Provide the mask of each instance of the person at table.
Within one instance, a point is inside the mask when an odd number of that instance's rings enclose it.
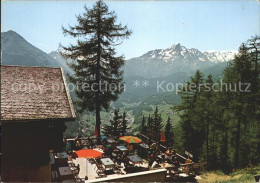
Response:
[[[121,162],[123,162],[125,167],[129,165],[129,163],[126,152],[123,152],[121,156]]]
[[[118,156],[114,156],[114,162],[118,164],[120,167],[121,165],[121,161],[122,163],[121,159],[122,158]]]
[[[89,144],[89,148],[92,149],[94,148],[94,141],[91,139],[90,138]]]
[[[77,140],[76,141],[76,150],[80,150],[81,148],[81,143],[79,139]]]
[[[155,160],[154,157],[154,155],[152,154],[149,155],[148,164],[148,169],[151,170],[152,168],[152,166]]]
[[[151,149],[154,150],[155,150],[157,145],[155,141],[151,146]]]
[[[159,154],[155,153],[153,154],[154,156],[154,158],[156,162],[161,163],[161,158]]]
[[[160,164],[163,164],[164,166],[166,159],[165,154],[161,154],[161,159]]]
[[[133,146],[134,145],[130,144],[128,146],[129,151],[132,152],[133,150]]]
[[[107,151],[108,157],[112,157],[113,149],[112,145],[110,144],[108,144],[107,147]]]
[[[66,150],[65,148],[66,152],[70,153],[72,149],[71,148],[71,143],[70,142],[66,140]]]
[[[193,162],[191,161],[193,160],[189,159],[189,157],[188,157],[185,162],[185,164],[189,164]]]
[[[155,153],[155,154],[159,154],[160,153],[159,144],[157,141],[156,143],[154,143],[151,147]]]
[[[62,147],[63,151],[66,150],[66,143],[67,141],[64,137],[63,139],[63,146]]]
[[[180,163],[177,156],[175,154],[173,157],[174,159],[173,164],[176,170],[177,171],[180,166]]]
[[[90,137],[87,137],[87,143],[86,146],[88,150],[90,147]]]
[[[169,147],[168,147],[165,153],[170,156],[172,155],[172,149]]]

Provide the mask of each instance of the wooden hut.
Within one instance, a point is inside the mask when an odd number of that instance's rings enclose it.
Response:
[[[63,133],[66,128],[65,122],[75,120],[75,113],[63,70],[59,68],[37,67],[17,66],[5,66],[1,65],[1,116],[0,120],[1,126],[1,181],[6,182],[51,182],[51,170],[49,150],[61,151],[63,144]]]

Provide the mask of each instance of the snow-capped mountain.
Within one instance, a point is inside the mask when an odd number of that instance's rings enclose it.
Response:
[[[208,58],[210,61],[218,63],[216,62],[224,62],[229,61],[233,59],[235,53],[237,53],[237,51],[221,51],[223,52],[217,51],[206,51],[208,52],[204,52],[204,53]]]
[[[212,66],[217,63],[231,61],[235,53],[230,51],[228,52],[210,51],[206,52],[202,52],[194,48],[188,49],[179,43],[177,43],[166,49],[158,49],[150,51],[146,53],[139,57],[133,58],[126,61],[125,68],[125,76],[141,76],[150,78],[166,76],[176,72],[192,72],[198,69],[202,70]]]

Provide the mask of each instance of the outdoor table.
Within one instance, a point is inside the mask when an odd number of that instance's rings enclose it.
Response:
[[[115,164],[114,163],[110,158],[102,158],[101,161],[105,168],[105,169],[112,168],[113,168]]]
[[[142,160],[138,157],[133,155],[134,156],[127,156],[130,161],[134,164],[142,164]]]
[[[57,158],[68,158],[67,153],[65,152],[58,152],[57,154]]]
[[[128,150],[125,146],[116,146],[118,150],[123,151],[121,152],[125,151],[129,151]]]
[[[166,154],[161,154],[157,156],[161,162],[163,159],[165,162],[167,158]],[[164,155],[164,159],[163,157]]]
[[[140,145],[142,148],[149,149],[149,148],[148,144],[142,143]]]
[[[165,164],[165,166],[163,168],[167,169],[167,172],[170,172],[167,174],[171,176],[169,177],[174,177],[175,174],[174,169],[175,171],[175,166],[169,164]]]
[[[72,173],[71,169],[69,168],[71,167],[59,167],[59,172],[61,176],[67,175],[71,175]]]
[[[182,168],[183,171],[185,172],[189,172],[191,170],[194,163],[187,163],[183,164],[180,164]]]
[[[112,139],[107,139],[108,143],[113,144],[111,143],[116,143],[116,141]]]
[[[74,178],[73,174],[70,168],[71,167],[60,167],[58,168],[60,176],[60,181],[65,180],[73,180]]]

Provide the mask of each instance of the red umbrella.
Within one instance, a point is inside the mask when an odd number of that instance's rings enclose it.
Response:
[[[75,152],[79,159],[80,158],[100,158],[102,157],[102,153],[99,151],[91,149],[83,149]]]
[[[98,136],[97,126],[95,124],[95,131],[94,135],[97,136]]]
[[[165,135],[164,131],[162,131],[160,140],[161,142],[165,142],[166,141],[165,136]]]

